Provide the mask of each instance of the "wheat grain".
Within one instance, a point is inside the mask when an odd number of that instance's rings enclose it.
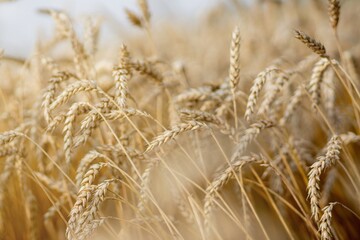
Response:
[[[98,228],[102,225],[103,225],[105,220],[103,219],[99,220],[94,220],[92,221],[83,228],[82,231],[77,237],[78,240],[88,239],[94,231],[94,230]]]

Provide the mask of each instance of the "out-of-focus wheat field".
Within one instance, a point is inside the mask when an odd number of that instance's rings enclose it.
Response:
[[[255,1],[225,0],[191,6],[190,2],[133,0],[130,4],[114,9],[103,6],[87,15],[69,6],[37,6],[32,9],[43,19],[44,29],[36,30],[27,37],[4,36],[0,29],[0,123],[0,240],[31,239],[79,240],[86,239],[223,239],[360,239],[360,233],[360,77],[360,2],[356,0],[261,0]],[[15,24],[11,32],[26,31],[26,15],[19,14],[23,29]],[[11,27],[11,22],[1,21],[5,34]],[[1,0],[0,7],[13,3]],[[187,5],[176,14],[172,14],[180,6]],[[188,14],[196,8],[196,17]]]

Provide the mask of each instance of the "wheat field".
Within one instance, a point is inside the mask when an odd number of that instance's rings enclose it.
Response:
[[[360,152],[360,27],[360,2],[356,0],[264,0],[246,4],[238,0],[221,1],[191,26],[168,21],[154,23],[150,0],[137,0],[137,9],[121,9],[138,34],[123,36],[124,42],[102,45],[98,42],[102,27],[98,18],[87,18],[84,23],[77,23],[65,11],[58,9],[42,9],[38,12],[53,20],[54,31],[51,38],[40,39],[35,47],[35,53],[24,59],[11,57],[4,48],[0,53],[0,239],[67,239],[147,239],[223,239],[360,239]]]

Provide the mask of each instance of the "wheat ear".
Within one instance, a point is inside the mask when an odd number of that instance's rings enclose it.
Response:
[[[103,201],[107,192],[109,186],[113,180],[106,180],[96,186],[93,192],[93,198],[89,205],[80,218],[77,223],[78,227],[75,231],[76,235],[79,235],[82,231],[83,233],[83,228],[84,228],[93,221],[98,210],[100,205]]]
[[[265,120],[252,124],[249,128],[246,129],[240,138],[236,146],[234,153],[233,153],[230,161],[232,162],[234,161],[244,153],[248,146],[257,136],[263,129],[268,128],[274,126],[273,122],[269,121],[263,121]]]
[[[258,100],[259,95],[267,79],[267,76],[271,73],[275,71],[279,71],[280,70],[274,67],[269,67],[263,71],[258,74],[254,81],[253,85],[250,90],[250,94],[249,95],[245,112],[245,116],[244,116],[247,121],[250,121],[250,119],[253,113],[254,113],[254,109]]]
[[[341,147],[341,141],[339,136],[335,135],[330,139],[327,145],[327,150],[325,156],[318,157],[316,162],[310,167],[310,171],[308,174],[308,187],[307,185],[308,196],[310,203],[312,216],[317,223],[319,223],[320,209],[319,205],[320,199],[320,177],[323,171],[327,168],[335,164],[339,159]]]
[[[126,107],[126,103],[128,92],[128,80],[129,82],[131,76],[130,65],[130,59],[129,61],[130,56],[129,51],[128,51],[126,46],[122,45],[120,52],[120,61],[119,66],[114,68],[113,73],[114,78],[115,82],[115,98],[118,104],[121,108],[125,108]]]
[[[331,226],[332,215],[332,211],[334,207],[337,203],[335,202],[331,202],[333,203],[330,203],[326,206],[323,209],[323,214],[320,220],[319,229],[321,240],[330,240],[332,239]]]
[[[150,21],[151,16],[150,11],[147,0],[137,0],[139,6],[143,16],[144,19],[148,24]]]
[[[330,61],[326,58],[321,58],[315,65],[312,71],[311,79],[308,88],[308,90],[313,102],[313,108],[316,109],[316,106],[320,104],[321,94],[321,84],[323,80],[324,73],[330,64]]]
[[[289,103],[287,105],[282,118],[280,119],[279,124],[280,126],[284,126],[289,119],[293,114],[301,101],[304,94],[303,86],[298,86],[294,94],[290,99]]]
[[[299,39],[302,43],[303,43],[315,53],[321,56],[322,57],[327,57],[325,47],[319,42],[318,42],[314,39],[303,32],[298,30],[295,30],[294,33],[295,38]]]
[[[145,61],[141,61],[137,60],[139,61],[132,61],[131,64],[130,63],[132,69],[140,73],[140,74],[148,76],[156,82],[160,84],[163,82],[163,77],[161,73],[157,71],[155,67],[149,62]]]
[[[340,13],[340,1],[336,0],[328,0],[328,12],[330,23],[333,29],[336,29],[337,26],[339,21]]]
[[[147,203],[148,202],[147,191],[149,191],[149,185],[151,172],[157,167],[160,162],[160,161],[156,159],[157,160],[152,160],[148,163],[146,168],[143,173],[141,179],[142,179],[140,193],[139,199],[137,207],[140,213],[145,211],[145,206]]]
[[[229,71],[230,85],[231,89],[234,91],[239,82],[240,76],[240,39],[241,41],[240,35],[240,31],[239,27],[236,27],[233,32],[232,34],[232,38],[230,52],[230,67]]]
[[[91,166],[85,174],[80,185],[80,189],[77,195],[77,198],[75,203],[71,210],[69,215],[70,215],[67,225],[66,234],[68,240],[73,239],[75,233],[76,227],[76,223],[79,218],[83,212],[89,200],[94,189],[94,187],[92,184],[96,176],[102,168],[108,165],[107,163],[96,163]]]
[[[259,114],[267,113],[270,111],[272,103],[274,102],[278,93],[280,92],[284,85],[286,83],[289,81],[289,77],[288,74],[284,73],[283,73],[278,76],[277,77],[275,83],[273,84],[271,89],[267,92],[266,91],[265,97],[262,103],[259,108],[258,113]]]
[[[192,131],[201,128],[206,127],[207,125],[203,123],[196,121],[190,121],[188,122],[179,124],[174,126],[169,130],[164,131],[164,132],[157,136],[154,140],[150,142],[145,152],[148,152],[152,150],[156,147],[160,146],[173,139],[180,134],[187,131]]]
[[[68,86],[52,103],[49,108],[51,110],[55,109],[57,107],[62,104],[66,103],[71,97],[80,92],[85,92],[90,91],[98,89],[97,88],[95,81],[85,80],[80,80]]]
[[[231,162],[231,165],[226,164],[226,166],[215,174],[215,176],[210,185],[209,185],[205,191],[206,193],[204,203],[205,227],[208,228],[208,223],[215,199],[217,193],[222,187],[228,181],[246,164],[257,162],[263,162],[263,158],[258,155],[253,154],[252,156],[244,156],[236,158],[235,160]]]
[[[70,108],[66,115],[63,131],[64,137],[64,142],[65,162],[67,167],[70,167],[71,161],[71,154],[73,143],[73,137],[74,139],[73,132],[73,125],[76,119],[76,116],[84,112],[88,112],[91,108],[87,102],[80,102],[78,103],[74,103]]]

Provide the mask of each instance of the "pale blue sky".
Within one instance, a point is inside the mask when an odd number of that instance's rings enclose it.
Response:
[[[41,8],[53,8],[66,10],[76,20],[80,21],[82,17],[90,14],[104,16],[104,22],[105,28],[110,29],[117,25],[120,27],[125,28],[129,26],[123,11],[124,7],[137,11],[136,0],[41,0],[19,0],[17,1],[0,3],[0,48],[5,49],[6,53],[12,56],[27,57],[32,51],[38,37],[49,35],[52,29],[53,23],[50,18],[38,13],[37,10]],[[163,20],[170,17],[173,19],[191,19],[195,20],[200,13],[217,3],[224,0],[149,0],[149,4],[155,20]],[[109,35],[111,31],[105,31],[105,34]]]

